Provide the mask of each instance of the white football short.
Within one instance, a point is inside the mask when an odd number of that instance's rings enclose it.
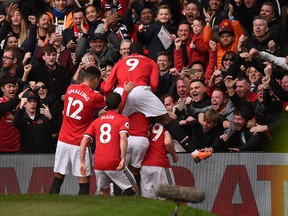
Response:
[[[141,166],[141,164],[146,154],[146,152],[149,147],[149,141],[147,137],[137,136],[131,136],[131,134],[128,138],[128,144],[126,156],[126,165],[130,164],[132,166],[136,168],[140,168]]]
[[[141,188],[140,186],[141,192],[141,196],[149,198],[159,198],[156,193],[157,189],[160,184],[164,184],[175,185],[175,181],[173,171],[172,173],[172,168],[166,168],[154,166],[142,166],[140,170],[141,182],[140,180]]]
[[[110,185],[111,181],[118,185],[122,190],[125,190],[132,187],[132,186],[136,184],[136,181],[133,175],[129,169],[127,168],[122,169],[124,170],[119,171],[115,171],[95,170],[96,180],[96,184],[97,188],[96,193],[98,196],[100,193],[101,189],[106,189],[110,187]]]
[[[59,173],[63,175],[67,175],[71,173],[75,176],[79,177],[83,177],[81,173],[80,172],[80,146],[73,145],[62,142],[58,140],[57,145],[56,151],[55,155],[54,170],[55,173]],[[86,147],[85,160],[85,162],[87,170],[87,176],[91,176],[92,164],[92,155],[90,147]]]
[[[152,93],[151,88],[150,86],[136,86],[128,95],[124,109],[122,113],[124,115],[128,116],[136,112],[138,112],[142,113],[147,117],[155,117],[167,114],[167,111],[164,105],[156,95]],[[122,95],[124,89],[119,87],[113,90],[121,95]]]

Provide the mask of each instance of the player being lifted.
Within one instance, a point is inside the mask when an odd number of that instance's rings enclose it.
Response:
[[[194,144],[189,142],[189,138],[183,129],[170,118],[164,105],[156,95],[151,92],[156,92],[159,78],[159,73],[157,65],[153,60],[143,55],[143,45],[139,42],[133,42],[130,47],[130,55],[120,60],[113,68],[104,87],[104,93],[107,95],[113,88],[116,84],[116,88],[114,91],[123,94],[123,84],[131,81],[135,83],[135,86],[129,94],[122,114],[128,116],[135,112],[143,113],[147,117],[155,117],[157,122],[161,123],[169,132],[173,138],[179,142],[187,152],[192,152],[192,155],[195,160],[199,161],[212,155],[210,152],[198,152]]]

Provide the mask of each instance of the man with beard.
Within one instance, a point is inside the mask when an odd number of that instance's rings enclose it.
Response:
[[[234,117],[233,121],[236,126],[236,131],[232,136],[226,143],[225,141],[225,145],[230,152],[254,151],[259,151],[263,150],[261,145],[264,137],[263,133],[253,133],[249,131],[251,130],[247,127],[248,121],[252,119],[252,114],[250,110],[245,106],[242,106],[237,108],[234,112]]]
[[[228,12],[229,19],[226,19],[222,21],[219,25],[219,32],[218,30],[219,41],[217,44],[217,68],[219,69],[221,68],[222,58],[225,53],[226,52],[230,50],[236,52],[237,52],[237,47],[239,39],[239,37],[243,34],[244,34],[242,27],[239,21],[235,20],[233,14],[233,6],[229,7],[229,14]],[[209,14],[205,13],[206,20],[206,25],[203,30],[203,38],[206,48],[209,48],[209,42],[212,38],[211,18]]]

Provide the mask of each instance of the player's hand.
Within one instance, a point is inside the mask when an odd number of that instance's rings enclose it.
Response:
[[[123,90],[128,92],[128,93],[132,91],[132,90],[135,86],[135,82],[129,81],[128,83],[126,82],[124,83]]]
[[[87,171],[86,166],[84,162],[81,162],[80,165],[80,172],[82,176],[86,176],[87,175]]]
[[[119,171],[120,171],[124,169],[125,167],[125,159],[121,159],[121,160],[117,168],[115,169]]]
[[[179,156],[177,154],[173,156],[173,163],[177,163],[179,160]]]

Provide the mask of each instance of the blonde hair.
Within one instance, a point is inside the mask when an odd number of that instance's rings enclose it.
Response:
[[[16,33],[20,36],[18,36],[18,41],[20,45],[21,45],[28,36],[26,23],[23,15],[20,10],[16,10],[20,13],[21,18],[20,25],[20,29],[19,33],[17,32],[13,32]],[[11,22],[11,27],[13,31],[13,26]]]

